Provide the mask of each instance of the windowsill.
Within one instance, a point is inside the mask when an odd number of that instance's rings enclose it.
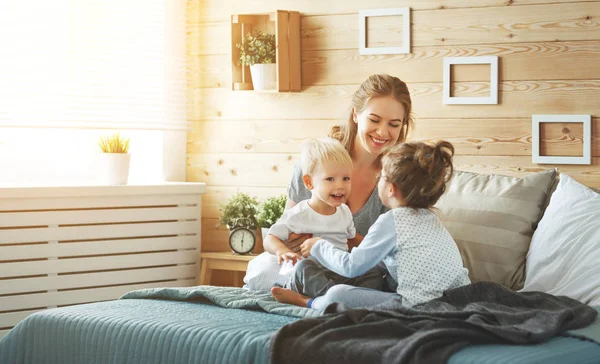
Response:
[[[206,187],[205,183],[197,182],[150,182],[148,183],[139,183],[123,185],[90,184],[77,184],[69,185],[65,184],[55,185],[0,185],[0,198],[33,198],[48,197],[52,198],[57,197],[94,196],[120,196],[129,195],[176,194],[187,194],[191,193],[202,194],[206,192]]]

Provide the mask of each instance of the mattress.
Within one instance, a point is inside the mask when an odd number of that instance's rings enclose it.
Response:
[[[137,364],[170,363],[268,363],[270,338],[279,328],[302,317],[311,316],[312,310],[298,311],[296,307],[288,309],[265,296],[249,297],[244,291],[211,289],[179,291],[175,297],[173,289],[152,291],[153,299],[135,298],[142,295],[134,293],[126,299],[60,308],[37,313],[22,321],[0,341],[0,363],[12,364],[31,363],[64,364],[87,363]],[[592,326],[572,333],[570,337],[559,337],[543,344],[531,346],[491,345],[467,347],[453,355],[449,363],[454,364],[486,363],[513,364],[554,363],[600,363],[600,321],[596,320]],[[217,304],[208,302],[201,297],[211,295]],[[185,300],[172,300],[178,297]]]

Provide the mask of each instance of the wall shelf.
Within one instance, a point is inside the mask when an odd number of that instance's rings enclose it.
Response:
[[[231,16],[232,81],[232,90],[253,90],[249,66],[238,65],[240,51],[235,45],[242,42],[243,35],[256,29],[271,34],[275,34],[276,40],[276,53],[277,75],[276,89],[270,92],[294,92],[301,91],[301,69],[300,46],[300,26],[299,11],[289,11],[277,10],[276,12],[259,14],[235,14]]]

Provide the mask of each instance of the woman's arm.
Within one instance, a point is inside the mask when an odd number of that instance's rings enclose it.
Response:
[[[310,249],[310,255],[314,256],[320,263],[330,270],[343,276],[351,278],[359,276],[365,273],[370,269],[374,267],[396,248],[396,239],[394,219],[392,213],[388,213],[383,215],[375,222],[367,235],[359,246],[355,248],[350,252],[346,252],[336,248],[331,244],[324,240],[318,240]],[[311,240],[303,244],[309,245]]]
[[[357,233],[356,233],[355,237],[351,239],[348,240],[348,250],[350,251],[354,248],[358,247],[360,244],[364,239],[365,238],[361,235]]]

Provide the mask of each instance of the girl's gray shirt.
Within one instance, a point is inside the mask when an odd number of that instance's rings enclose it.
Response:
[[[357,233],[364,237],[367,233],[369,229],[378,218],[382,214],[388,211],[389,209],[383,205],[379,197],[377,184],[365,204],[352,216]],[[297,203],[311,198],[311,192],[305,186],[302,180],[302,171],[300,165],[297,163],[294,168],[293,176],[287,191],[287,195],[289,199]]]

